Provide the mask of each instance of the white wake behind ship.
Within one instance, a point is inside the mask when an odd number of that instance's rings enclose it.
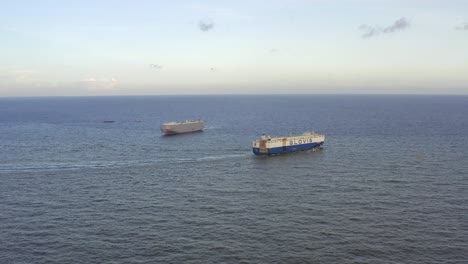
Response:
[[[203,130],[204,126],[204,121],[202,120],[186,120],[188,121],[178,122],[171,122],[165,123],[160,126],[161,132],[165,135],[170,135],[177,134],[194,132]]]

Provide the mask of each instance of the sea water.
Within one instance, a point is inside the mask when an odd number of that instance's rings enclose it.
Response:
[[[0,98],[0,263],[466,263],[468,259],[468,96],[285,95],[251,96],[185,96]],[[307,130],[327,135],[323,149],[270,157],[258,157],[252,154],[251,142],[264,133],[274,136],[301,134]],[[173,136],[162,136],[158,126],[165,122],[200,118],[205,121],[205,131]]]

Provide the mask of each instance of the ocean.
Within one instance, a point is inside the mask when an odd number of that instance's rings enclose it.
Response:
[[[27,98],[0,98],[0,263],[468,263],[468,96],[376,95],[215,95],[209,96],[61,97]],[[273,137],[300,133],[313,131],[327,135],[323,149],[269,157],[259,157],[252,154],[251,142],[265,132]],[[203,132],[163,137],[158,127],[162,122],[204,119],[206,128]]]

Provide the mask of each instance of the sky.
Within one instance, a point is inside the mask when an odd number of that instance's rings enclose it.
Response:
[[[163,1],[71,0],[43,1],[0,0],[0,97],[35,96],[151,95],[166,94],[453,94],[468,95],[468,1],[450,0],[309,0]]]

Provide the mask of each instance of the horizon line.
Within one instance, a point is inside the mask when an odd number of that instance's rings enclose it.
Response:
[[[195,96],[199,97],[204,96],[468,96],[468,94],[461,94],[449,93],[445,94],[441,93],[407,93],[409,94],[401,93],[273,93],[269,94],[265,93],[252,94],[244,93],[227,93],[225,94],[153,94],[139,95],[135,94],[121,95],[44,95],[22,96],[0,96],[0,99],[33,98],[80,98],[87,97],[85,98],[100,97],[167,97],[190,96]]]

